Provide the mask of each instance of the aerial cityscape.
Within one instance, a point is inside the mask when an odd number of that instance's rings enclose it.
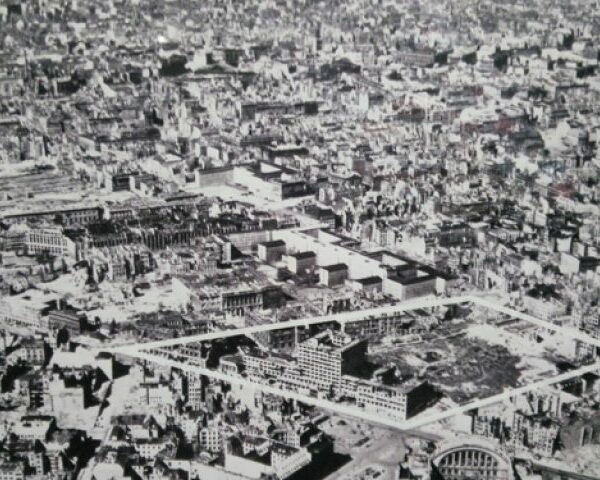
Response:
[[[0,0],[0,480],[600,480],[600,1],[587,0]]]

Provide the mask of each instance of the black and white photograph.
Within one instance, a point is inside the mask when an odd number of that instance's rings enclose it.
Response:
[[[0,0],[0,480],[600,480],[600,0]]]

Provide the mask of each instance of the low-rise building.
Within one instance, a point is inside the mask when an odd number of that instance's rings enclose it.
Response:
[[[247,478],[258,479],[266,476],[273,475],[280,479],[284,480],[311,463],[312,455],[304,448],[296,448],[261,437],[251,437],[244,435],[239,435],[228,439],[225,451],[225,467],[227,471],[243,475]]]
[[[320,267],[319,272],[319,282],[323,285],[329,287],[339,286],[344,284],[348,277],[348,266],[342,263],[336,263],[338,264],[329,265]]]
[[[259,259],[267,263],[271,263],[279,261],[286,252],[286,243],[282,240],[273,240],[275,241],[270,241],[259,243],[257,247],[257,254]]]
[[[312,251],[305,251],[287,255],[285,259],[287,267],[292,273],[297,274],[303,273],[315,267],[317,262],[317,255]]]
[[[357,292],[361,292],[367,294],[372,294],[382,292],[383,284],[382,278],[378,276],[371,276],[355,279],[350,279],[346,282],[353,291]]]

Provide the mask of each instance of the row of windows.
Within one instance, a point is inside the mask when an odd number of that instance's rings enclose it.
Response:
[[[334,371],[341,372],[341,363],[338,359],[324,358],[303,357],[299,357],[299,364],[302,368],[313,369],[319,369],[330,370]]]
[[[31,233],[29,236],[29,242],[56,245],[63,245],[63,240],[62,235],[58,234],[41,234]]]
[[[470,451],[462,451],[450,454],[441,460],[440,465],[445,466],[465,466],[498,467],[498,461],[491,456],[482,452]]]
[[[51,247],[40,247],[34,246],[28,250],[32,253],[42,253],[47,252],[53,254],[62,254],[64,250],[63,248]]]
[[[503,472],[500,472],[496,469],[479,469],[475,471],[473,470],[465,470],[453,468],[441,468],[440,471],[444,477],[448,479],[455,475],[458,478],[469,477],[476,472],[477,476],[474,478],[478,478],[487,477],[494,478],[498,477],[499,473],[503,474]]]
[[[21,472],[4,472],[0,471],[0,480],[23,480],[25,475]]]

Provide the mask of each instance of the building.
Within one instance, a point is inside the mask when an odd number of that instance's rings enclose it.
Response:
[[[126,191],[144,191],[149,189],[156,182],[156,178],[152,175],[138,172],[134,172],[130,173],[119,173],[112,176],[112,188],[113,192]]]
[[[47,440],[50,434],[56,427],[56,422],[55,418],[51,416],[35,415],[26,415],[28,416],[23,416],[13,429],[13,433],[20,439],[33,441],[38,440],[43,442]]]
[[[29,337],[23,340],[21,344],[21,348],[14,353],[19,353],[19,355],[27,364],[35,366],[42,366],[46,360],[46,345],[43,339]]]
[[[297,329],[293,328],[285,328],[263,331],[265,332],[257,332],[251,336],[263,346],[273,350],[290,350],[295,348],[298,342],[306,340],[310,335],[309,329]],[[245,324],[247,327],[272,323],[272,318],[267,315],[261,315],[255,312],[250,312],[245,318]]]
[[[320,267],[319,272],[319,283],[325,286],[330,287],[338,286],[344,284],[348,277],[348,266],[342,263],[338,263],[336,264]]]
[[[29,409],[40,409],[51,404],[49,393],[49,379],[47,375],[41,372],[32,372],[34,373],[29,373],[16,380],[15,384],[22,398],[26,399],[26,404]]]
[[[537,317],[547,321],[552,321],[561,316],[566,314],[566,302],[562,299],[554,295],[546,295],[540,294],[537,290],[533,289],[528,292],[527,294],[522,296],[523,303],[527,311],[534,313]]]
[[[141,404],[152,406],[170,406],[174,405],[175,399],[175,395],[168,383],[164,382],[147,382],[140,384],[139,399]]]
[[[364,319],[347,323],[344,326],[344,332],[355,337],[363,338],[371,336],[388,336],[392,338],[402,337],[406,335],[417,335],[425,329],[425,325],[429,323],[429,320],[422,321],[417,317],[410,313],[408,314],[384,314],[373,316],[369,316]]]
[[[22,294],[13,296],[7,296],[0,299],[0,321],[6,324],[31,328],[40,331],[46,332],[48,328],[48,318],[46,314],[56,302],[57,299],[55,294],[47,293],[34,289],[29,289]]]
[[[356,405],[362,409],[402,421],[418,413],[436,402],[439,396],[435,389],[425,381],[413,380],[404,380],[399,377],[395,368],[383,367],[372,372],[366,359],[368,339],[364,338],[353,340],[349,334],[328,329],[302,342],[296,339],[291,342],[297,345],[294,356],[286,353],[265,351],[261,349],[240,348],[241,362],[246,376],[256,382],[276,382],[284,388],[302,392],[314,392],[321,397],[332,397],[354,399]],[[407,319],[389,319],[394,325]],[[380,325],[376,325],[375,331],[387,330]],[[231,374],[237,375],[242,371],[241,367]],[[224,367],[221,363],[222,372]]]
[[[213,168],[194,171],[195,181],[199,187],[211,187],[224,185],[234,182],[234,169],[231,167],[221,167],[217,168]]]
[[[310,463],[312,459],[311,454],[304,448],[290,446],[280,443],[273,443],[271,450],[271,462],[274,471],[278,478],[285,479],[289,477]]]
[[[398,61],[408,66],[417,67],[427,67],[433,65],[435,60],[435,56],[436,52],[431,49],[424,48],[422,49],[416,49],[412,50],[408,49],[398,52],[397,57]]]
[[[261,437],[255,437],[244,435],[239,435],[228,439],[225,451],[225,470],[242,475],[246,478],[257,479],[267,476],[274,476],[279,479],[284,480],[300,470],[311,462],[312,456],[306,448],[296,448]]]
[[[203,404],[202,402],[203,398],[203,391],[204,389],[201,378],[191,375],[188,377],[187,394],[187,404],[194,410],[199,410]]]
[[[377,380],[371,380],[343,377],[345,394],[356,399],[356,405],[366,411],[384,415],[399,421],[403,421],[428,407],[437,400],[438,396],[432,386],[423,381],[418,381],[387,385]]]
[[[16,251],[21,254],[34,255],[45,253],[55,256],[59,256],[66,255],[75,256],[76,247],[74,242],[63,234],[61,228],[30,228],[22,224],[15,225],[3,235],[6,250]]]
[[[177,443],[172,435],[163,435],[163,437],[146,439],[136,439],[134,443],[136,451],[137,451],[143,459],[153,459],[161,452],[175,449]]]
[[[250,351],[243,351],[243,362],[248,376],[260,378],[266,376],[277,378],[285,371],[292,359],[289,355],[274,353],[267,353],[257,349],[253,349]]]
[[[4,462],[0,463],[0,480],[25,480],[25,465],[23,461],[19,462]]]
[[[305,213],[316,220],[325,225],[329,228],[334,229],[336,226],[336,216],[334,211],[330,208],[323,208],[313,205],[311,205],[305,209]]]
[[[299,344],[297,349],[298,365],[310,383],[320,390],[328,391],[333,388],[339,388],[343,375],[354,375],[366,361],[367,345],[367,340],[354,340],[348,335],[330,330],[327,330]]]
[[[257,252],[258,258],[264,262],[269,263],[273,263],[281,260],[286,251],[286,243],[282,240],[273,240],[275,241],[270,241],[259,243],[257,247]]]
[[[229,316],[242,316],[248,312],[276,307],[285,303],[286,298],[279,286],[273,285],[264,279],[252,277],[245,281],[231,277],[218,284],[200,279],[193,275],[179,278],[172,280],[175,286],[185,291],[189,290],[195,308],[204,312],[224,313]]]
[[[217,453],[223,450],[223,439],[220,427],[214,427],[204,427],[200,429],[198,436],[199,443],[201,448],[206,450],[212,453]]]
[[[30,212],[10,214],[2,217],[2,222],[8,225],[18,224],[16,223],[43,222],[52,223],[57,222],[65,226],[84,226],[93,223],[99,222],[103,217],[103,209],[100,207],[81,207],[81,208],[58,210]]]
[[[316,265],[326,265],[334,263],[343,263],[348,266],[348,278],[357,278],[377,276],[382,278],[382,292],[398,300],[402,300],[444,292],[448,282],[448,276],[430,266],[401,255],[384,250],[366,253],[359,252],[355,250],[344,246],[340,237],[323,230],[314,231],[308,230],[301,231],[295,230],[279,230],[274,232],[274,236],[285,241],[288,248],[301,252],[293,255],[299,256],[298,261],[290,255],[284,257],[288,268],[292,273],[296,273],[304,268],[308,269]],[[311,257],[314,251],[315,258]],[[297,264],[302,260],[302,265]]]
[[[496,439],[512,453],[532,453],[549,457],[554,453],[560,430],[560,420],[565,400],[569,402],[569,394],[558,390],[550,389],[546,391],[532,392],[514,399],[514,408],[495,413],[492,406],[489,411],[479,412],[473,416],[472,433],[478,435]]]
[[[44,253],[57,256],[66,255],[75,256],[75,243],[63,235],[61,229],[55,228],[45,228],[43,229],[33,229],[26,232],[25,237],[25,243],[27,254],[34,255]]]
[[[238,289],[232,289],[221,293],[222,302],[221,303],[223,311],[230,315],[239,316],[244,315],[246,311],[260,310],[265,308],[265,294],[271,290],[269,288],[263,287],[254,288],[252,285],[247,288],[242,287]]]
[[[541,415],[530,415],[521,411],[517,411],[514,415],[513,420],[511,441],[514,442],[515,449],[528,449],[538,454],[550,457],[554,452],[558,437],[560,428],[560,423],[554,418]]]
[[[273,473],[270,463],[270,442],[268,438],[254,437],[241,435],[228,439],[225,451],[225,470],[248,477],[257,479],[263,476]]]
[[[0,76],[0,98],[10,98],[14,96],[20,95],[24,92],[24,88],[23,79],[16,77],[6,77]],[[2,7],[0,7],[0,23],[2,20]]]
[[[512,463],[508,455],[493,444],[477,437],[473,437],[463,440],[455,440],[450,443],[441,445],[431,460],[431,480],[465,480],[475,478],[490,480],[512,480],[514,476]]]
[[[568,275],[598,271],[598,267],[600,266],[600,258],[592,256],[578,256],[565,252],[561,252],[560,261],[560,269],[561,273]]]
[[[389,290],[396,292],[396,298],[400,298],[402,300],[407,300],[423,296],[436,294],[438,290],[437,286],[438,284],[437,277],[428,272],[421,270],[416,270],[415,273],[403,278],[399,277],[395,281],[391,279],[387,284]]]
[[[353,291],[368,294],[373,294],[382,292],[383,284],[381,277],[377,276],[370,276],[357,279],[351,279],[346,282]]]
[[[66,310],[57,310],[49,312],[48,319],[49,328],[55,330],[60,330],[64,329],[68,332],[70,337],[74,337],[81,334],[82,325],[85,320],[84,316],[80,315],[75,312]]]
[[[287,267],[292,273],[297,274],[303,273],[315,267],[317,262],[317,255],[312,251],[306,251],[292,254],[286,256],[285,259]]]

